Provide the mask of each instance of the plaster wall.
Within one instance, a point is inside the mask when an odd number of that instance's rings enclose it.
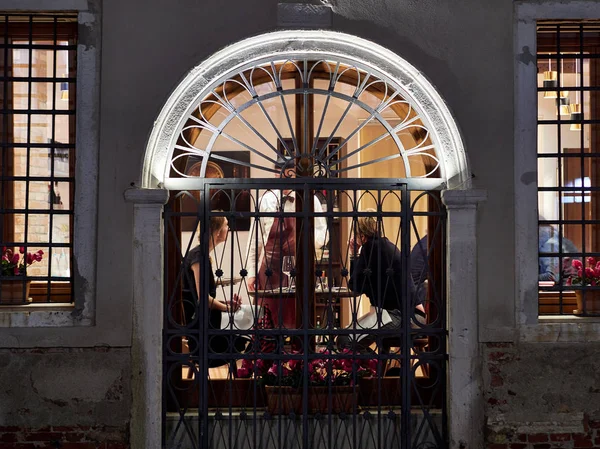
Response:
[[[133,270],[132,266],[133,210],[123,199],[124,190],[139,181],[146,142],[154,120],[171,92],[190,69],[220,48],[244,38],[276,29],[277,0],[230,0],[225,7],[221,0],[128,0],[102,2],[101,107],[99,165],[96,319],[94,325],[84,328],[35,329],[30,345],[55,347],[112,346],[125,348],[112,350],[113,358],[106,368],[103,358],[75,350],[59,357],[49,352],[39,354],[47,376],[63,378],[74,391],[80,381],[100,395],[91,400],[102,414],[91,414],[99,421],[126,421],[131,385],[123,380],[120,407],[104,396],[110,389],[111,379],[128,378],[131,368],[128,348],[131,344]],[[334,6],[333,30],[353,34],[372,40],[404,57],[435,85],[453,113],[462,132],[474,175],[473,187],[488,190],[488,200],[478,216],[479,247],[477,259],[480,327],[492,329],[514,327],[513,122],[513,5],[511,0],[457,0],[450,2],[430,0],[337,0]],[[48,421],[87,422],[88,418],[80,409],[65,407],[59,414],[41,411],[57,407],[27,394],[24,399],[40,405],[20,420],[20,425],[47,425]],[[26,382],[42,369],[23,355],[23,360],[10,365],[6,373],[24,379],[20,388],[3,390],[9,405],[21,401],[20,393],[32,389]],[[19,337],[26,330],[9,330],[5,340],[16,347],[23,345]],[[68,361],[72,369],[67,372],[60,364]],[[88,370],[101,366],[103,371],[95,373]],[[459,299],[453,307],[461,308]]]
[[[474,187],[489,190],[488,201],[479,217],[479,230],[482,240],[478,252],[482,325],[489,327],[511,327],[514,322],[514,306],[510,300],[514,296],[513,275],[512,151],[513,132],[512,103],[512,2],[507,0],[495,2],[464,0],[454,2],[410,1],[363,2],[346,0],[334,7],[333,29],[371,39],[399,54],[413,64],[436,86],[454,114],[462,131],[474,174]],[[226,14],[218,1],[173,2],[135,1],[105,2],[104,9],[102,91],[102,135],[100,169],[99,258],[103,261],[117,253],[131,241],[131,208],[123,203],[121,193],[132,181],[137,183],[147,137],[152,123],[170,93],[188,70],[217,50],[235,41],[275,29],[277,0],[229,1]],[[127,271],[113,266],[98,273],[99,298],[107,294],[108,278],[117,283],[119,295],[129,299],[131,285]],[[131,265],[130,254],[119,253],[125,267]],[[133,19],[144,26],[131,33]]]
[[[486,425],[486,442],[488,448],[520,447],[524,449],[535,448],[536,443],[552,443],[557,447],[569,448],[576,447],[598,447],[600,443],[600,365],[598,355],[600,345],[592,343],[582,343],[574,351],[572,344],[558,343],[551,344],[535,343],[510,344],[506,343],[491,343],[483,346],[484,362],[483,372]]]

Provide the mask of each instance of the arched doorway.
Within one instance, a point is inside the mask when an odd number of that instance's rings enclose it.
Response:
[[[388,359],[398,359],[402,374],[397,378],[399,401],[384,404],[381,400],[388,384],[377,383],[374,403],[353,400],[346,414],[368,420],[374,413],[381,418],[383,405],[388,418],[385,442],[402,442],[403,447],[445,447],[445,396],[435,406],[442,410],[436,422],[431,413],[433,402],[421,401],[422,419],[412,425],[409,396],[415,384],[409,381],[421,364],[421,370],[436,366],[436,386],[444,391],[445,363],[435,362],[435,354],[445,361],[444,269],[444,210],[435,191],[468,183],[468,171],[460,139],[448,111],[431,86],[407,62],[370,43],[336,33],[320,32],[281,32],[250,39],[222,51],[190,74],[169,100],[157,122],[149,143],[143,178],[144,187],[158,186],[185,193],[173,195],[166,223],[176,250],[167,253],[167,301],[165,326],[172,331],[165,339],[165,378],[178,410],[175,425],[163,427],[165,440],[204,447],[231,441],[233,427],[222,427],[216,440],[207,436],[224,417],[222,410],[240,406],[236,420],[247,421],[248,407],[255,411],[267,405],[266,421],[272,428],[286,413],[260,402],[259,384],[254,381],[243,391],[251,396],[250,404],[236,404],[231,392],[239,395],[240,378],[233,377],[243,359],[252,361],[252,379],[258,379],[256,364],[263,359],[261,332],[244,332],[255,344],[255,350],[235,353],[254,355],[232,357],[233,339],[244,333],[229,320],[230,352],[209,350],[209,340],[227,332],[227,328],[211,330],[192,324],[201,320],[208,324],[208,313],[200,307],[183,322],[177,322],[175,307],[186,275],[180,266],[198,231],[206,248],[210,243],[209,224],[212,217],[224,216],[234,226],[229,235],[248,232],[247,241],[261,239],[261,219],[295,219],[298,248],[295,277],[299,278],[294,293],[296,314],[287,321],[280,310],[279,332],[264,330],[282,341],[275,363],[304,358],[304,378],[311,362],[324,360],[330,375],[337,358],[356,362],[369,357],[359,355],[323,357],[314,349],[318,338],[328,338],[327,354],[334,352],[333,338],[356,320],[356,306],[347,324],[336,326],[334,287],[348,288],[350,248],[342,249],[343,242],[355,236],[360,219],[374,218],[379,233],[392,237],[404,259],[405,274],[398,285],[407,298],[410,283],[406,275],[410,249],[423,235],[428,237],[429,302],[436,310],[426,310],[436,317],[413,330],[406,319],[402,327],[405,339],[395,357],[383,352],[382,339],[390,336],[383,331],[375,345],[378,378],[385,377],[381,365]],[[336,397],[329,382],[325,409],[320,414],[311,409],[310,381],[303,384],[303,409],[286,411],[291,418],[300,413],[300,430],[291,441],[306,448],[315,434],[308,431],[317,415],[332,416]],[[232,257],[228,266],[210,270],[207,255],[198,263],[206,279],[216,271],[217,280],[240,273],[240,284],[248,290],[248,266]],[[281,201],[273,211],[261,212],[260,200],[269,192],[281,200],[291,189],[299,200],[321,193],[320,212],[315,201],[298,201],[294,209],[286,211]],[[220,392],[230,399],[209,405],[209,396],[220,394],[209,373],[211,359],[238,360],[227,364],[226,387]],[[326,332],[316,318],[317,288],[323,273],[330,275],[325,287]],[[174,372],[179,380],[187,378],[197,391],[195,404],[174,393],[182,385],[168,384]],[[290,295],[290,287],[279,280],[277,285],[254,284],[257,291],[279,290],[277,302]],[[326,220],[327,242],[315,247],[313,231],[316,220]],[[426,338],[430,355],[414,355],[415,340]],[[334,447],[331,422],[340,418],[338,414],[319,434]],[[269,447],[253,426],[246,436],[253,434],[256,447]],[[364,437],[381,435],[383,423],[379,421]],[[401,302],[405,316],[414,315],[410,301]],[[284,438],[281,428],[277,433],[268,433],[267,440]],[[341,439],[357,432],[340,424],[336,428],[345,428]],[[202,298],[210,287],[206,281],[198,288]],[[358,383],[352,380],[352,397],[356,398]],[[293,338],[302,338],[305,344],[293,347]],[[188,413],[193,405],[200,408],[196,416]],[[322,266],[324,252],[329,251],[328,262]],[[240,243],[229,248],[242,253]],[[254,315],[254,329],[262,315]],[[213,177],[232,178],[214,182]],[[279,401],[287,397],[279,390]],[[188,342],[183,352],[182,337]]]

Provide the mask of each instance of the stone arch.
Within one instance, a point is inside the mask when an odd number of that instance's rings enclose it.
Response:
[[[287,30],[264,34],[238,42],[218,52],[191,70],[167,100],[156,121],[147,144],[140,184],[141,188],[173,188],[169,174],[174,151],[182,129],[201,101],[221,82],[253,64],[272,59],[312,57],[316,59],[341,58],[369,71],[376,71],[379,77],[393,84],[414,108],[431,134],[439,163],[439,174],[446,188],[470,188],[470,170],[460,133],[448,108],[431,83],[412,65],[394,53],[369,41],[342,33],[326,31]]]

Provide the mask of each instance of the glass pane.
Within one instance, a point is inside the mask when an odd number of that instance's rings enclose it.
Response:
[[[50,184],[45,181],[30,181],[28,184],[28,190],[29,194],[28,201],[28,209],[49,209],[50,205]]]
[[[50,214],[28,214],[27,225],[28,228],[27,239],[28,242],[35,242],[44,243],[48,242],[49,238]]]
[[[558,184],[558,158],[538,158],[538,187],[556,187]]]
[[[13,141],[16,143],[28,143],[28,137],[29,119],[27,115],[23,114],[16,114],[14,115],[9,115],[8,119],[13,121]]]
[[[61,248],[54,247],[52,249],[50,261],[51,267],[51,276],[66,277],[70,277],[70,263],[71,249],[59,247]]]
[[[49,260],[48,256],[49,252],[49,248],[46,246],[26,246],[26,252],[34,254],[39,253],[37,252],[42,251],[42,257],[40,261],[34,261],[31,265],[27,267],[27,276],[47,276],[48,274]]]
[[[26,82],[12,82],[13,94],[13,103],[12,108],[17,110],[20,109],[29,109],[29,84]],[[10,108],[10,105],[7,107]]]
[[[538,197],[539,219],[542,220],[559,220],[559,192],[538,192]]]
[[[52,115],[48,114],[31,114],[31,126],[29,138],[31,143],[43,143],[45,144],[51,142],[53,137],[52,132]]]

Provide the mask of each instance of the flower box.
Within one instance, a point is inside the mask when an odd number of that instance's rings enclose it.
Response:
[[[13,280],[2,280],[0,287],[0,305],[16,305],[25,304],[31,302],[31,298],[29,296],[31,281]]]
[[[318,413],[325,414],[330,412],[335,413],[352,413],[357,403],[358,387],[346,386],[331,386],[331,409],[329,407],[329,398],[330,390],[328,386],[314,386],[309,388],[309,408],[312,413]]]
[[[577,304],[577,309],[573,310],[573,315],[581,315],[585,312],[587,314],[600,314],[600,290],[577,290],[575,292]],[[585,310],[584,307],[584,301],[585,303]]]
[[[288,386],[265,386],[266,398],[266,407],[268,412],[273,415],[294,413],[298,414],[302,414],[302,390]]]

